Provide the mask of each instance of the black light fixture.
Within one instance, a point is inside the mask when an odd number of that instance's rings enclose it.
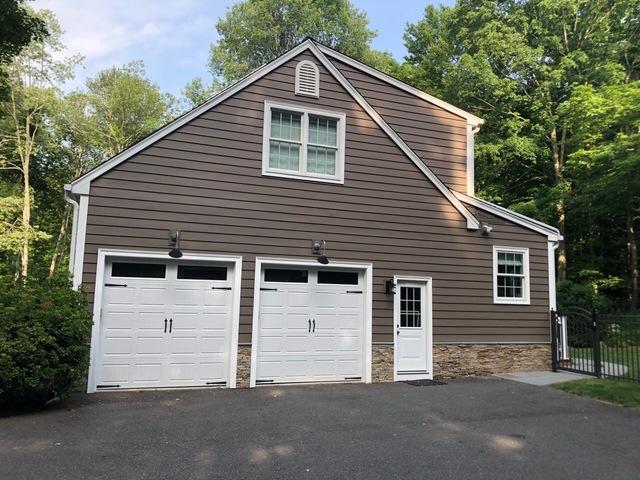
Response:
[[[171,258],[182,258],[183,254],[180,249],[180,230],[174,231],[169,231],[169,245],[173,247],[168,253]]]
[[[395,284],[393,279],[389,279],[385,281],[385,294],[388,295],[394,295],[396,292],[396,284]]]
[[[312,240],[312,253],[319,256],[317,260],[320,264],[326,265],[329,264],[329,260],[326,254],[326,244],[325,240]]]
[[[493,226],[487,223],[483,223],[482,226],[482,234],[486,236],[490,235],[493,229]]]

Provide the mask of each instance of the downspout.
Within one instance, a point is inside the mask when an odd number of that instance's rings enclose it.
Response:
[[[69,264],[69,271],[73,274],[75,259],[75,249],[77,237],[77,225],[79,205],[78,201],[72,197],[71,189],[71,185],[67,184],[64,187],[64,198],[66,202],[70,203],[73,207],[73,217],[71,239],[70,245]]]

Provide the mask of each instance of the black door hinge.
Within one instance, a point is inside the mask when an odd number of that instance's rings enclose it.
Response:
[[[361,294],[364,292],[362,291],[353,290],[349,290],[345,292],[348,294]]]
[[[358,377],[344,377],[345,380],[360,380],[363,378],[360,376],[356,376]]]
[[[261,380],[256,380],[256,384],[267,383],[272,383],[275,381],[272,379],[263,379]]]
[[[206,382],[206,385],[226,385],[226,381],[219,381],[217,382]]]
[[[276,291],[279,289],[275,288],[260,288],[260,291]]]
[[[121,386],[119,385],[96,385],[96,389],[116,388],[118,388]]]
[[[210,288],[213,290],[232,290],[232,287],[218,287],[214,286]]]
[[[105,283],[105,287],[127,287],[127,284],[119,284],[109,283]]]

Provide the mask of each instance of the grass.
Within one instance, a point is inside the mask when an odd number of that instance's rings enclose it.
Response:
[[[578,395],[592,398],[627,407],[640,408],[640,383],[625,381],[606,379],[585,379],[566,382],[553,385],[554,388],[570,393]]]
[[[640,346],[633,346],[613,347],[602,344],[601,349],[601,361],[612,364],[627,365],[628,371],[625,376],[633,378],[640,378]],[[570,356],[588,359],[592,359],[592,348],[580,348],[570,347]],[[604,371],[602,373],[614,375],[618,372],[614,371]]]

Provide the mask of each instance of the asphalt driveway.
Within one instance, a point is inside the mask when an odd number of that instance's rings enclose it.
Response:
[[[499,379],[452,380],[446,385],[421,387],[399,384],[266,387],[250,390],[200,390],[77,395],[64,404],[40,413],[0,417],[0,478],[5,479],[238,479],[242,478],[341,479],[566,479],[640,478],[640,412],[612,406],[553,390]]]

